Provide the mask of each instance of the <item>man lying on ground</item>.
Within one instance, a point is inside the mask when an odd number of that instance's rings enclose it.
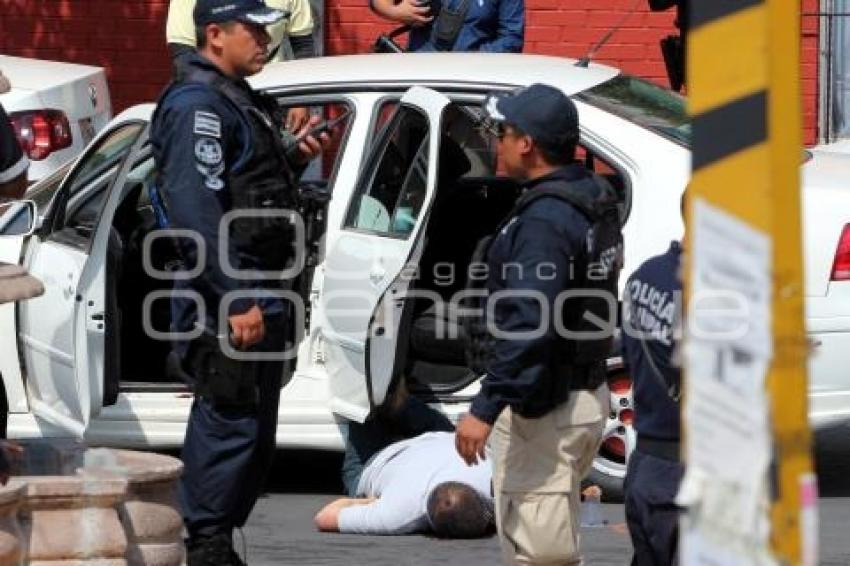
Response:
[[[393,443],[379,451],[367,462],[357,483],[356,497],[337,499],[319,511],[314,520],[319,531],[379,535],[393,535],[430,532],[441,538],[475,538],[490,534],[493,529],[492,469],[488,459],[474,466],[466,466],[454,447],[454,435],[450,432],[430,432],[408,439]]]

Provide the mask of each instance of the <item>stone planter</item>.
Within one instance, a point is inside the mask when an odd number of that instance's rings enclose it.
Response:
[[[178,459],[153,453],[107,449],[86,449],[82,444],[69,440],[24,441],[24,460],[20,465],[20,472],[30,475],[16,476],[16,481],[25,483],[25,497],[21,509],[21,525],[30,563],[35,566],[177,566],[183,563],[185,551],[182,539],[182,521],[176,503],[176,481],[182,470],[182,464]],[[66,475],[37,475],[47,473]]]
[[[24,496],[25,486],[14,482],[4,487],[0,487],[0,566],[18,566],[24,558],[24,550],[22,542],[22,534],[18,517],[19,508]]]
[[[176,482],[182,471],[182,462],[176,458],[152,453],[123,450],[100,449],[113,456],[116,469],[129,483],[127,497],[117,508],[128,540],[127,559],[130,566],[177,566],[183,562],[185,552],[182,536],[183,522],[177,505]],[[95,455],[98,450],[89,450],[86,455],[88,469],[90,457]]]
[[[25,481],[25,499],[21,509],[21,521],[30,566],[37,566],[81,566],[95,563],[99,566],[126,566],[127,539],[116,508],[126,497],[128,484],[127,480],[116,477],[81,476],[33,476],[20,478]]]

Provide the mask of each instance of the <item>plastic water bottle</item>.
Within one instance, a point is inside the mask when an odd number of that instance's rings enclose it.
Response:
[[[581,506],[580,514],[581,520],[580,527],[603,527],[607,525],[607,520],[603,519],[601,504],[601,489],[597,486],[591,486],[582,491],[583,500]]]

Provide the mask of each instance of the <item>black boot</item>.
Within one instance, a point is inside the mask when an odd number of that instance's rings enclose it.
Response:
[[[197,536],[187,539],[187,566],[245,566],[233,549],[231,535],[222,533],[206,536]]]

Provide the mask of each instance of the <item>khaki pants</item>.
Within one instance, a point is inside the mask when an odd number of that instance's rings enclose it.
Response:
[[[507,408],[496,421],[491,438],[493,456],[497,524],[504,564],[568,565],[581,563],[578,534],[580,498],[580,482],[589,471],[601,440],[609,403],[607,386],[603,386],[595,391],[574,391],[568,401],[541,418],[533,419],[522,418]]]

